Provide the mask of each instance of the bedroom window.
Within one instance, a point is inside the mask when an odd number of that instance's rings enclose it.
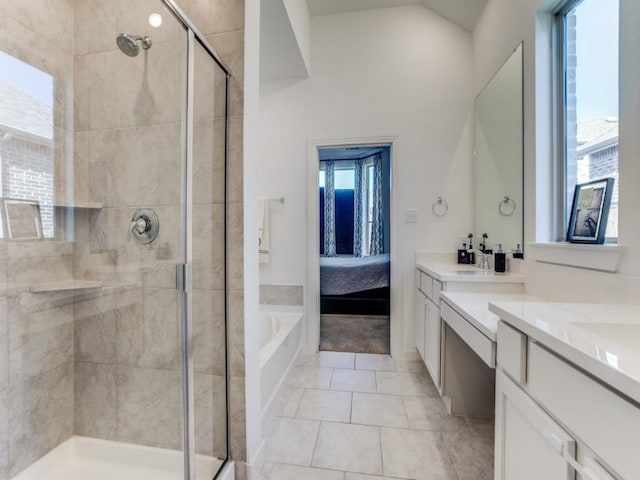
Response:
[[[562,237],[566,231],[576,185],[608,177],[614,177],[614,188],[606,234],[607,241],[616,243],[618,235],[618,130],[619,24],[619,0],[571,0],[564,3],[557,13],[558,53],[559,128],[558,173],[562,181],[557,182],[562,190],[558,207],[558,238]]]

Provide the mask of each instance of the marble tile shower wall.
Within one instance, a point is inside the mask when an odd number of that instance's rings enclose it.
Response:
[[[34,284],[73,278],[73,245],[64,241],[14,243],[0,241],[0,480],[9,479],[73,434],[74,415],[73,310],[73,295],[59,293],[34,294],[29,291]],[[72,6],[69,0],[52,0],[47,3],[51,11],[39,8],[38,2],[25,2],[18,0],[3,0],[0,4],[0,51],[51,75],[55,79],[53,96],[54,186],[57,197],[65,194],[67,158],[71,155],[70,140],[72,136],[71,110],[73,61]]]
[[[174,448],[181,447],[178,301],[174,287],[174,266],[179,255],[180,135],[183,47],[181,31],[167,14],[162,29],[153,29],[153,55],[128,58],[114,48],[116,33],[148,33],[147,14],[160,9],[160,0],[51,0],[45,3],[4,0],[0,3],[0,50],[51,74],[55,79],[55,177],[57,197],[103,203],[102,210],[75,209],[74,242],[0,243],[0,480],[6,480],[74,434]],[[224,185],[221,181],[224,103],[216,103],[212,114],[202,114],[197,123],[194,224],[199,226],[199,236],[194,238],[195,342],[197,451],[221,455],[226,450],[224,426],[223,259]],[[225,0],[181,0],[180,4],[231,68],[228,175],[228,234],[229,340],[231,384],[231,455],[240,462],[245,459],[243,281],[242,248],[242,143],[244,2]],[[155,208],[161,220],[160,237],[150,246],[142,247],[125,239],[132,212],[141,206]],[[74,278],[101,279],[105,288],[83,294],[29,293],[31,284]],[[221,88],[223,77],[217,74],[214,88]]]

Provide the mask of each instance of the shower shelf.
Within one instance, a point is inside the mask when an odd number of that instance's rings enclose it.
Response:
[[[93,202],[65,202],[59,201],[61,202],[54,202],[52,206],[59,208],[65,208],[86,209],[103,209],[103,203]]]
[[[32,293],[61,292],[61,291],[80,290],[102,288],[102,281],[84,280],[66,280],[68,281],[44,283],[33,285],[30,289],[31,294]]]

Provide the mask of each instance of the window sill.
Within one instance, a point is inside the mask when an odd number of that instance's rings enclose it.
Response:
[[[535,261],[575,267],[608,272],[617,272],[620,258],[624,250],[623,246],[612,244],[597,245],[589,244],[575,244],[563,242],[550,242],[546,243],[528,243],[528,257]]]

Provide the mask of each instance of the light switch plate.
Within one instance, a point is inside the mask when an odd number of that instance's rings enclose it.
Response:
[[[410,208],[405,210],[405,223],[417,223],[418,221],[418,210],[414,208]]]

